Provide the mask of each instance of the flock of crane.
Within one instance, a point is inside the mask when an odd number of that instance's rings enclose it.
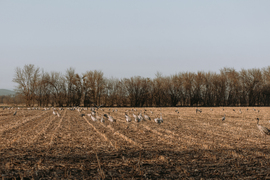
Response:
[[[259,118],[256,118],[257,122],[257,127],[262,134],[264,135],[265,139],[265,144],[266,142],[266,135],[270,135],[270,130],[267,128],[259,124]],[[226,115],[225,113],[221,120],[224,121],[226,119]],[[200,112],[201,114],[202,110],[200,109],[196,109],[196,113]],[[260,110],[255,111],[257,110],[253,108],[253,111],[260,113]],[[239,113],[242,114],[241,108],[240,110],[239,108]],[[247,108],[246,110],[248,111],[249,109]],[[213,109],[209,109],[212,111],[213,111]],[[236,112],[234,108],[233,110],[235,112]],[[224,112],[224,107],[223,110]]]
[[[82,113],[79,115],[82,117],[86,115],[92,119],[93,121],[97,121],[100,120],[100,122],[104,123],[105,121],[105,117],[108,121],[112,122],[116,122],[116,119],[112,117],[111,112],[110,114],[111,109],[109,109],[109,113],[108,114],[104,113],[104,109],[101,109],[102,105],[99,106],[95,105],[95,107],[90,107],[91,112],[90,114],[86,114]],[[146,113],[146,108],[142,114],[141,110],[140,113],[136,113],[137,109],[131,109],[133,118],[134,118],[134,121],[138,123],[142,121],[147,120],[151,121],[151,119]],[[264,136],[266,139],[266,135],[270,135],[270,130],[267,128],[259,124],[259,118],[257,118],[257,127],[259,130]],[[88,109],[89,108],[72,107],[70,108],[66,108],[73,111],[76,110],[80,113],[80,112],[84,110],[87,111]],[[155,118],[154,121],[158,124],[164,123],[163,122],[162,114],[160,111],[160,117]],[[125,118],[126,122],[130,122],[133,120],[132,119],[129,114],[129,113],[128,109],[125,113]],[[55,115],[59,117],[62,115],[58,112],[56,108],[52,107],[53,113],[53,115]],[[41,108],[34,107],[32,108],[27,108],[27,110],[40,110]],[[8,110],[12,110],[16,108],[11,107],[3,107],[3,110],[7,109]],[[196,114],[198,113],[202,113],[202,109],[196,109]],[[226,118],[226,114],[225,113],[224,116],[220,119],[224,122]],[[17,113],[17,109],[20,110],[19,106],[13,114],[14,117]],[[101,116],[98,115],[99,109],[102,111]],[[50,108],[43,108],[44,111],[52,109]],[[112,112],[117,112],[117,109],[112,109]],[[179,110],[177,109],[174,111],[179,114]],[[238,113],[242,114],[241,108]],[[58,109],[61,110],[65,110],[62,107]],[[253,112],[257,110],[253,108]],[[151,115],[152,114],[154,112],[150,111]],[[210,109],[211,112],[214,109]],[[259,109],[257,112],[260,113]],[[234,108],[233,110],[235,112],[236,112]],[[247,111],[249,110],[247,107]],[[224,112],[224,107],[223,110]]]
[[[116,119],[112,117],[112,116],[110,113],[110,108],[108,114],[104,113],[102,113],[102,116],[98,116],[98,110],[104,111],[105,110],[99,108],[103,106],[101,105],[99,106],[95,105],[95,107],[92,107],[90,108],[91,112],[90,114],[85,114],[83,113],[79,115],[82,117],[86,115],[92,119],[94,121],[98,121],[99,118],[100,122],[104,123],[105,121],[104,117],[108,119],[107,120],[113,123],[114,122],[116,122]],[[151,118],[146,114],[146,110],[145,108],[143,115],[141,111],[137,116],[135,113],[138,110],[134,109],[131,109],[133,112],[132,116],[134,117],[134,121],[136,122],[140,122],[144,120],[151,120]],[[86,111],[88,110],[88,106],[87,108],[74,107],[70,107],[72,108],[67,108],[67,109],[72,111],[77,110],[79,113],[84,110]],[[155,122],[158,124],[164,123],[163,122],[162,114],[160,111],[160,117],[155,118],[154,121]],[[57,109],[57,108],[52,107],[53,113],[53,115],[55,115],[59,117],[61,117],[61,114],[57,111]],[[132,120],[130,116],[127,114],[129,113],[128,109],[126,113],[125,111],[125,118],[127,122],[131,122]],[[35,108],[27,108],[27,110],[40,110],[40,108],[39,108],[33,107]],[[44,111],[52,109],[50,108],[43,108]],[[117,109],[112,109],[112,112],[117,112]],[[64,108],[62,107],[58,109],[58,111],[59,110],[64,110]],[[17,112],[17,110],[16,110],[13,115],[15,116]],[[11,109],[9,106],[8,110],[13,109],[13,106]],[[151,114],[154,114],[152,113],[154,112],[150,111]],[[3,107],[3,110],[5,110],[5,107]]]
[[[111,109],[109,109],[109,113],[107,114],[102,112],[105,110],[101,109],[100,110],[102,111],[101,116],[98,116],[98,111],[101,106],[96,106],[96,108],[90,108],[91,112],[90,114],[83,114],[85,113],[80,114],[80,116],[84,116],[86,115],[90,117],[93,121],[98,121],[99,118],[101,122],[104,123],[105,121],[104,117],[108,119],[107,120],[113,123],[114,122],[116,122],[116,119],[112,117],[111,112],[110,114]],[[151,118],[146,114],[146,110],[144,110],[143,115],[141,111],[137,116],[135,112],[138,110],[134,109],[131,109],[132,113],[133,111],[132,116],[134,117],[134,121],[138,123],[142,121],[147,120],[151,121]],[[164,123],[163,122],[162,113],[160,113],[160,117],[155,118],[154,121],[158,124]],[[126,122],[131,122],[132,120],[133,119],[129,116],[129,112],[128,109],[125,113],[125,116]],[[81,112],[83,110],[88,110],[88,108],[84,108],[74,107],[69,109],[72,110],[76,110],[79,112]],[[117,109],[112,109],[112,112],[117,112]],[[154,114],[152,113],[154,112],[150,111],[151,114]]]

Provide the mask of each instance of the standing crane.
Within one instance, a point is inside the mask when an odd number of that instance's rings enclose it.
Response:
[[[134,119],[135,117],[135,122],[140,122],[140,118],[138,118],[138,116],[134,114],[133,115]]]
[[[163,123],[162,122],[160,118],[155,118],[154,121],[159,124]]]
[[[264,135],[265,139],[265,145],[266,143],[266,135],[270,135],[270,130],[267,128],[260,125],[259,124],[259,118],[257,118],[257,126],[260,132]]]
[[[160,121],[163,123],[162,113],[160,113]]]
[[[226,117],[225,113],[223,117],[222,116],[222,121],[226,120],[225,119],[225,115]]]
[[[163,123],[162,113],[159,114],[161,114],[160,118],[155,118],[154,121],[160,125],[162,123]]]
[[[98,114],[98,112],[96,112],[96,119],[101,119],[101,118]]]
[[[93,121],[97,121],[97,119],[93,116],[92,115],[90,116]]]
[[[147,120],[151,120],[151,119],[147,114],[146,115],[144,111],[144,119]]]
[[[108,118],[108,120],[111,122],[116,122],[116,121],[109,113]]]
[[[125,117],[127,122],[131,122],[131,118],[125,113]]]
[[[138,115],[138,117],[140,120],[141,121],[145,120],[144,119],[141,113]]]
[[[105,122],[105,121],[103,116],[105,115],[102,115],[100,120],[102,124],[103,123]]]

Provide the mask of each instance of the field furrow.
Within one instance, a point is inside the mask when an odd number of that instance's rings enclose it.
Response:
[[[54,133],[57,128],[58,123],[59,125],[60,118],[56,116],[53,116],[50,120],[48,124],[40,131],[38,133],[36,130],[36,135],[27,143],[30,144],[34,144],[38,146],[46,146],[46,147],[50,145],[51,139]]]
[[[32,136],[33,133],[41,131],[43,126],[45,126],[46,122],[53,116],[48,114],[47,114],[42,117],[43,118],[38,118],[31,122],[12,130],[5,134],[5,139],[1,139],[4,141],[9,141],[10,143],[10,145],[17,146],[23,145],[25,144],[27,139]]]
[[[34,134],[32,134],[30,135],[26,145],[28,146],[29,145],[34,144],[36,145],[41,143],[39,142],[36,141],[40,141],[39,140],[43,135],[43,139],[46,139],[47,137],[45,135],[48,130],[49,132],[49,127],[52,127],[53,120],[54,121],[56,120],[56,116],[51,116],[47,119],[50,121],[46,123],[41,130],[34,129]]]
[[[52,133],[49,145],[52,146],[55,135],[57,132],[57,131],[60,127],[63,120],[63,117],[64,119],[67,111],[66,109],[63,114],[62,116],[61,114],[60,120],[57,125],[55,129],[54,130],[53,135]]]
[[[3,125],[0,130],[0,134],[2,134],[2,135],[12,130],[19,128],[21,126],[26,125],[26,124],[31,122],[32,121],[43,116],[43,115],[48,113],[49,112],[44,112],[44,113],[33,116],[32,117],[22,118],[22,120],[18,119],[13,123]]]
[[[8,179],[24,177],[30,179],[124,179],[188,179],[192,177],[196,179],[218,179],[222,176],[226,179],[244,179],[248,176],[252,179],[267,179],[269,171],[269,162],[270,158],[269,147],[270,140],[269,136],[264,137],[257,127],[255,118],[259,117],[263,126],[268,127],[269,108],[260,108],[260,113],[251,110],[247,111],[242,108],[242,115],[237,108],[220,108],[202,108],[202,113],[196,113],[196,108],[109,108],[95,109],[97,121],[93,121],[87,114],[93,113],[91,108],[86,109],[78,107],[74,110],[55,108],[54,110],[62,116],[53,115],[52,111],[19,109],[14,117],[13,110],[7,111],[0,111],[0,177]],[[133,113],[137,115],[141,113],[150,116],[151,120],[144,120],[138,123],[134,121]],[[100,122],[100,117],[105,113],[111,115],[117,121],[112,123],[104,116],[105,122]],[[162,116],[164,122],[160,124],[154,123],[154,118]],[[130,123],[125,121],[125,112],[133,119]],[[226,120],[222,122],[221,118],[226,114]]]

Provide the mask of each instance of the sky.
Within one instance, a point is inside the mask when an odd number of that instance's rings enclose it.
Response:
[[[26,1],[14,0],[0,0],[0,89],[14,89],[16,85],[13,81],[16,67],[22,68],[27,64],[33,64],[47,72],[55,71],[64,74],[68,68],[73,67],[77,73],[81,74],[93,70],[101,70],[106,78],[129,78],[135,76],[154,78],[157,72],[161,72],[162,75],[167,76],[182,72],[196,72],[201,71],[210,72],[216,72],[225,67],[235,68],[236,70],[268,67],[270,55],[270,0],[264,0],[257,1],[251,0],[228,0],[224,1],[210,0],[165,0],[135,0],[131,1],[123,0],[106,1],[102,0],[83,0],[79,1],[71,0],[48,0],[44,1],[30,0]]]

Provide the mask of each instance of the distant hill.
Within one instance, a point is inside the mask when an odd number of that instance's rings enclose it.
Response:
[[[15,92],[10,90],[4,89],[0,89],[0,96],[7,95],[14,95],[15,93]]]

